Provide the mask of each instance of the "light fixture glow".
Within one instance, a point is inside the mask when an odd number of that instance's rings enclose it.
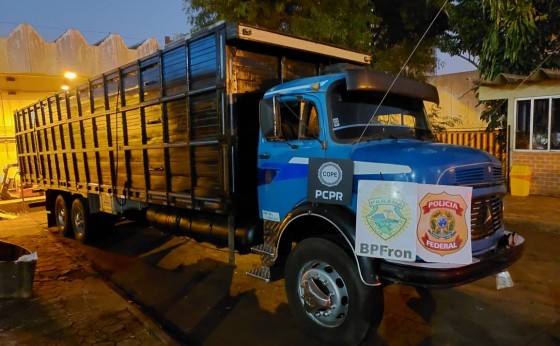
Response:
[[[67,85],[62,85],[61,88],[62,90],[67,91],[69,90],[69,86]]]
[[[69,71],[64,74],[64,77],[68,79],[73,79],[77,77],[76,73]]]

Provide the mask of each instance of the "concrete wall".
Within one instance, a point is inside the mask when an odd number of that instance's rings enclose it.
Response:
[[[472,90],[474,80],[478,79],[478,71],[465,72],[436,76],[430,77],[427,81],[437,87],[439,93],[440,99],[439,109],[438,113],[440,118],[445,116],[460,117],[461,123],[449,130],[460,131],[485,130],[487,125],[485,121],[480,120],[480,114],[481,110],[477,105],[478,101],[475,94]]]
[[[60,91],[61,84],[80,84],[88,79],[157,51],[159,47],[157,40],[150,38],[133,48],[128,48],[121,37],[116,34],[111,34],[98,44],[92,45],[88,44],[80,32],[76,30],[69,30],[53,42],[45,41],[30,25],[21,24],[6,37],[0,37],[0,171],[7,164],[16,161],[16,153],[14,137],[13,111]],[[67,81],[62,75],[68,71],[73,71],[79,76],[75,81]]]

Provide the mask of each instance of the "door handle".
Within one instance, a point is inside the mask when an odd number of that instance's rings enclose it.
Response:
[[[262,153],[264,154],[260,154],[258,155],[259,159],[268,159],[270,158],[270,154],[266,153]]]

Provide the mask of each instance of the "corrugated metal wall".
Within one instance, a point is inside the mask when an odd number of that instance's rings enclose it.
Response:
[[[119,35],[112,34],[97,44],[91,46],[77,30],[69,30],[53,42],[45,41],[33,27],[27,24],[21,24],[9,35],[5,37],[0,37],[0,169],[6,165],[16,161],[16,150],[14,134],[13,111],[26,106],[35,101],[52,95],[60,89],[61,85],[69,83],[63,76],[64,72],[71,70],[77,74],[79,79],[82,83],[90,76],[99,74],[157,51],[159,45],[155,39],[148,39],[139,45],[129,48]],[[76,105],[75,100],[70,98],[69,105]]]

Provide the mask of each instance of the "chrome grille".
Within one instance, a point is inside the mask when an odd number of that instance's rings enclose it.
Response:
[[[498,165],[493,165],[491,174],[492,176],[492,180],[496,183],[503,184],[504,182],[504,177],[502,169],[502,166]]]
[[[486,237],[496,232],[500,228],[502,220],[502,199],[498,196],[487,196],[473,199],[471,207],[471,238],[474,240]]]
[[[470,185],[484,182],[485,176],[484,167],[480,166],[479,167],[465,168],[460,168],[456,170],[455,175],[456,182],[460,185]]]
[[[470,186],[483,185],[489,185],[504,184],[504,178],[502,172],[502,167],[498,164],[493,164],[489,165],[485,164],[474,166],[457,167],[453,172],[456,185]]]

